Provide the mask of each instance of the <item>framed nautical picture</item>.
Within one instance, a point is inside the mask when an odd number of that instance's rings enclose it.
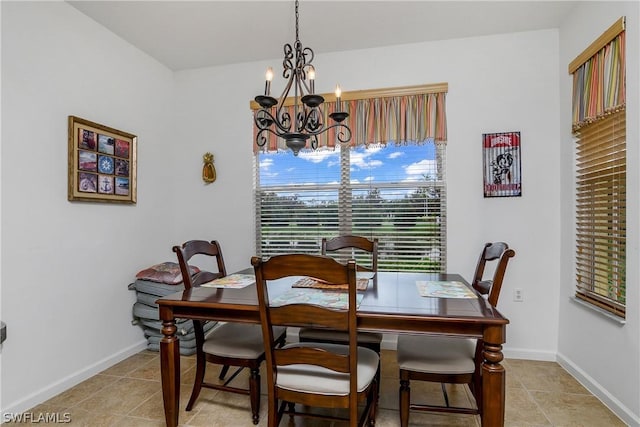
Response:
[[[522,195],[521,164],[521,143],[520,132],[503,132],[499,133],[491,133],[483,134],[483,151],[484,197],[517,197]]]
[[[73,116],[68,117],[68,201],[85,201],[127,203],[136,203],[136,149],[137,137],[132,134],[114,129],[103,125]]]

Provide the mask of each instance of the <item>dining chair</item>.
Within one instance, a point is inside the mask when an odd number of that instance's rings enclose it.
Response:
[[[321,251],[322,255],[326,255],[330,252],[336,252],[335,258],[339,260],[346,260],[363,254],[371,260],[366,264],[357,263],[357,271],[376,274],[378,266],[378,238],[370,239],[361,236],[347,235],[334,237],[330,239],[322,238],[321,245]],[[348,336],[344,333],[330,330],[314,328],[304,328],[299,331],[299,340],[305,342],[310,341],[343,344],[348,342]],[[358,345],[370,348],[380,355],[381,344],[383,337],[382,333],[370,332],[358,332]]]
[[[357,271],[363,271],[376,272],[378,261],[378,238],[369,239],[363,236],[349,235],[342,235],[327,239],[325,236],[321,241],[321,251],[322,255],[327,255],[327,252],[334,252],[346,249],[353,249],[361,251],[361,254],[368,254],[371,261],[367,264],[357,262]],[[343,251],[342,255],[347,255],[347,259],[355,258],[360,252]]]
[[[191,411],[200,393],[202,387],[250,396],[253,424],[258,424],[260,407],[260,377],[259,370],[261,362],[266,359],[260,325],[228,322],[218,324],[205,335],[202,321],[193,319],[196,344],[196,370],[193,388],[186,410]],[[191,240],[180,246],[174,246],[173,250],[177,255],[186,291],[210,281],[227,275],[221,248],[217,241]],[[195,256],[197,260],[206,259],[211,262],[214,257],[217,272],[211,272],[198,265],[201,271],[192,276],[189,267]],[[219,377],[220,383],[211,383],[204,380],[207,362],[221,366]],[[250,368],[249,389],[229,385],[244,368]],[[284,345],[286,338],[286,328],[279,328],[274,331],[273,338],[278,345]],[[230,365],[239,368],[225,380]]]
[[[422,335],[399,335],[397,345],[397,359],[399,367],[400,385],[399,393],[400,407],[400,427],[408,427],[409,410],[473,414],[482,414],[482,385],[481,370],[483,359],[482,351],[483,343],[481,339],[477,339]],[[505,242],[485,243],[478,261],[471,285],[491,305],[496,308],[508,262],[516,254]],[[445,405],[411,404],[410,387],[410,380],[441,383]],[[445,384],[467,384],[475,401],[475,407],[462,407],[450,405]],[[483,277],[488,261],[495,267],[492,278],[484,281]]]
[[[377,372],[379,368],[379,355],[372,350],[357,345],[356,315],[357,305],[356,276],[356,263],[351,259],[345,266],[334,259],[321,255],[290,254],[274,256],[264,261],[258,257],[253,257],[251,261],[255,271],[260,315],[267,361],[268,407],[268,427],[278,426],[284,414],[324,419],[348,421],[350,426],[374,425],[377,406]],[[348,291],[340,296],[335,304],[328,306],[321,296],[336,296],[320,290],[306,289],[301,299],[287,299],[287,291],[271,296],[269,290],[273,283],[294,276],[311,277],[335,284],[348,284]],[[273,343],[274,329],[277,325],[289,327],[303,327],[312,325],[319,328],[328,328],[346,333],[349,338],[347,345],[327,343],[305,342],[290,343],[279,349]],[[348,418],[342,417],[331,408],[341,408],[348,413]],[[358,415],[358,403],[363,403],[363,410]],[[330,408],[321,413],[318,408]]]

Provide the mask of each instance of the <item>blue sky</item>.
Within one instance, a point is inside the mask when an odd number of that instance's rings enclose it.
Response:
[[[406,145],[396,146],[390,143],[385,147],[380,146],[367,148],[361,147],[351,150],[351,183],[377,183],[402,182],[424,180],[423,175],[432,175],[435,171],[435,147],[433,143],[428,143],[423,145]],[[302,185],[338,183],[340,179],[340,146],[334,150],[301,151],[297,157],[290,151],[283,153],[259,153],[260,179],[262,186],[298,184]]]

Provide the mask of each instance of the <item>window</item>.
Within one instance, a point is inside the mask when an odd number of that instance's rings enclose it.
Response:
[[[574,76],[573,130],[576,141],[576,297],[621,317],[625,318],[626,290],[626,122],[625,99],[624,22],[623,17],[578,58],[588,59],[573,62],[569,70]]]
[[[446,181],[445,177],[446,125],[444,114],[445,84],[420,87],[414,94],[415,87],[358,92],[353,95],[343,94],[343,99],[347,99],[352,140],[349,146],[332,145],[328,140],[320,141],[318,150],[302,150],[297,157],[290,151],[278,150],[279,141],[269,141],[265,151],[255,150],[255,169],[256,251],[264,257],[285,253],[320,253],[322,237],[353,234],[379,239],[378,266],[380,270],[397,271],[401,270],[435,272],[446,272]]]
[[[321,238],[345,234],[354,234],[379,239],[379,270],[408,270],[438,272],[445,272],[446,212],[446,197],[444,173],[444,160],[445,146],[431,141],[421,145],[389,145],[366,148],[362,146],[351,149],[302,152],[296,157],[290,152],[257,154],[256,175],[257,250],[263,257],[290,252],[319,253]]]

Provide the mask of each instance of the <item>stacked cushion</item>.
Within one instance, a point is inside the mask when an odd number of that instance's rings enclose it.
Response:
[[[157,300],[164,296],[184,290],[184,286],[178,264],[170,262],[164,262],[142,270],[136,276],[136,280],[129,285],[129,289],[136,291],[136,300],[131,311],[134,319],[133,323],[141,326],[144,334],[148,341],[147,348],[153,351],[159,351],[159,343],[162,337],[162,324],[160,320]],[[177,335],[180,341],[180,354],[189,355],[196,353],[196,347],[193,321],[184,319],[176,319]],[[203,327],[205,334],[214,327],[215,322],[206,322]],[[192,274],[198,272],[197,268],[193,268]]]

